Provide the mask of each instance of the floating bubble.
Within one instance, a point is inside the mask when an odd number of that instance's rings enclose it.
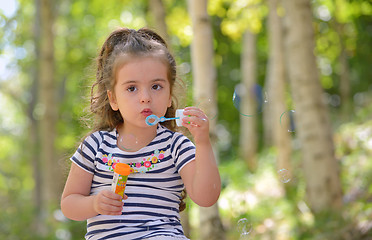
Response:
[[[250,222],[245,218],[243,218],[239,220],[237,224],[238,232],[239,232],[241,236],[245,236],[249,234],[252,230],[252,226]]]
[[[287,183],[291,180],[291,176],[290,172],[286,169],[280,169],[278,172],[279,180],[283,183]]]
[[[186,62],[184,62],[178,65],[178,69],[179,67],[178,71],[180,75],[185,75],[189,73],[190,73],[191,69],[191,67],[190,63]]]
[[[217,117],[217,112],[213,106],[215,104],[213,100],[209,98],[202,98],[202,99],[198,101],[195,105],[197,107],[201,109],[207,116],[209,120],[211,120]]]
[[[57,239],[62,240],[67,240],[71,239],[71,232],[65,229],[60,228],[56,230],[55,235]]]
[[[239,240],[246,240],[251,239],[251,236],[248,234],[242,234],[244,235],[240,235]]]
[[[54,211],[53,214],[54,218],[58,221],[63,222],[67,222],[68,220],[64,215],[60,209],[58,209]]]
[[[236,85],[234,90],[233,99],[233,104],[240,114],[244,116],[251,117],[259,114],[263,112],[264,105],[268,103],[268,98],[266,92],[263,91],[261,86],[257,84],[253,85],[251,89],[247,89],[245,85],[240,83],[240,84]],[[250,104],[247,103],[252,103]]]
[[[138,138],[133,134],[123,134],[125,135],[120,135],[118,139],[118,144],[121,149],[128,151],[132,151],[137,149],[139,142],[138,143]]]
[[[281,114],[280,119],[280,123],[281,127],[286,128],[288,132],[295,132],[295,123],[294,119],[295,115],[295,110],[289,110],[291,111],[286,111]]]

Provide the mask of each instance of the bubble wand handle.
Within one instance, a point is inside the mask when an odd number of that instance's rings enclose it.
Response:
[[[159,119],[159,122],[164,122],[165,121],[179,119],[179,117],[172,118],[168,118],[162,117]]]

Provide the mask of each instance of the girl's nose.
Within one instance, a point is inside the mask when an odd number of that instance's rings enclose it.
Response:
[[[141,93],[140,99],[141,103],[149,103],[151,100],[151,96],[149,92],[145,90],[144,89]]]

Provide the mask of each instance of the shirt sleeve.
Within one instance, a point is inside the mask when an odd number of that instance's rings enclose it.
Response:
[[[102,140],[102,138],[99,132],[95,132],[87,137],[80,145],[76,151],[70,159],[73,163],[77,164],[79,167],[88,172],[94,174],[95,168],[95,160],[100,143]]]
[[[174,163],[176,167],[178,172],[187,164],[195,159],[195,153],[196,149],[194,144],[185,136],[179,133],[176,133],[173,138],[171,150],[173,159],[174,159]]]

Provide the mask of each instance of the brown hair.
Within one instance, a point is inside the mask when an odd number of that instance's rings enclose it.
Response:
[[[166,65],[168,69],[168,78],[170,85],[172,100],[171,106],[167,110],[165,116],[167,118],[174,117],[178,102],[174,88],[175,84],[178,83],[177,85],[183,87],[182,82],[176,82],[177,77],[176,62],[174,58],[170,52],[164,39],[155,32],[149,29],[143,28],[137,30],[125,28],[119,28],[110,34],[103,44],[96,61],[97,65],[96,79],[91,88],[90,111],[95,115],[92,132],[103,130],[111,131],[116,127],[123,122],[120,112],[112,110],[106,90],[113,90],[116,83],[116,70],[125,64],[131,57],[156,57]],[[184,201],[187,195],[185,188],[181,194],[179,207],[179,211],[183,211],[187,205]],[[178,130],[174,120],[159,123],[173,131]]]
[[[155,32],[149,29],[143,28],[136,30],[125,28],[120,28],[111,33],[104,43],[99,53],[97,60],[97,66],[96,79],[91,89],[91,100],[90,110],[95,116],[94,120],[93,131],[106,130],[112,130],[123,121],[119,111],[112,111],[107,94],[107,90],[112,90],[116,82],[116,70],[126,63],[132,57],[156,57],[167,65],[168,69],[168,78],[170,85],[172,100],[172,104],[167,110],[165,117],[173,117],[177,108],[178,101],[173,90],[177,78],[176,67],[176,63],[174,58],[168,50],[166,42]],[[174,131],[177,129],[174,121],[165,121],[160,124]]]

